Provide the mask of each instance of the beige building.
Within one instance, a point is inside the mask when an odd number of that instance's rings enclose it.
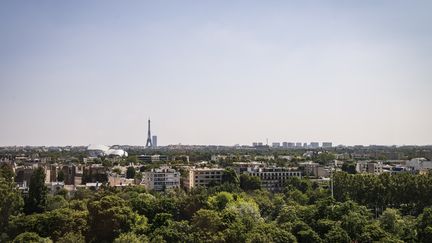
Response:
[[[383,167],[383,163],[381,162],[362,161],[358,161],[356,165],[356,172],[359,173],[367,173],[376,174],[380,174],[384,172]]]
[[[201,186],[206,187],[212,184],[221,184],[224,171],[224,169],[222,168],[190,168],[186,177],[184,180],[184,186],[188,189],[190,189],[197,186]]]
[[[299,167],[303,168],[304,174],[306,176],[310,176],[319,178],[324,177],[329,177],[330,173],[328,169],[318,163],[315,163],[311,161],[307,162],[299,163]]]

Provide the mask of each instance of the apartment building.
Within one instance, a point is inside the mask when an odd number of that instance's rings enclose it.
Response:
[[[356,172],[359,173],[367,173],[376,174],[380,174],[384,172],[383,167],[383,163],[381,162],[359,161],[361,162],[357,162],[356,167]]]
[[[261,187],[266,189],[270,191],[280,191],[284,186],[288,178],[293,177],[301,177],[302,173],[297,170],[293,170],[293,168],[281,167],[267,167],[263,168],[257,167],[250,167],[247,171],[243,172],[253,176],[258,176],[261,180]]]
[[[224,171],[224,169],[222,168],[190,168],[186,177],[184,181],[184,187],[188,189],[190,189],[197,186],[202,186],[206,187],[212,184],[218,184],[222,183],[222,179]]]
[[[180,188],[180,172],[168,167],[163,167],[161,168],[157,168],[150,171],[144,172],[143,177],[141,184],[145,186],[148,190],[163,191],[166,189]]]

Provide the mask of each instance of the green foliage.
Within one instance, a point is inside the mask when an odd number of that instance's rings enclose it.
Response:
[[[406,191],[398,183],[428,193],[428,184],[430,177],[417,175],[391,176],[350,175],[345,173],[336,173],[335,178],[335,198],[331,197],[328,189],[304,179],[294,178],[288,179],[283,193],[274,193],[260,188],[260,181],[250,176],[240,178],[240,186],[231,182],[209,188],[195,188],[188,192],[180,189],[163,192],[147,192],[144,187],[104,188],[94,191],[80,189],[73,194],[71,198],[58,195],[49,195],[44,198],[46,202],[42,212],[25,215],[21,213],[22,201],[21,195],[13,183],[7,183],[5,178],[0,177],[0,203],[2,215],[0,242],[11,242],[14,238],[39,241],[52,240],[56,242],[298,242],[432,242],[432,210],[428,201],[420,203],[421,198],[406,199],[392,190]],[[417,212],[422,214],[416,218]]]
[[[416,175],[408,173],[403,173],[392,175],[386,174],[382,174],[378,176],[369,174],[360,174],[352,175],[340,172],[335,174],[334,179],[334,191],[336,200],[341,201],[347,200],[348,198],[375,210],[379,213],[378,209],[384,209],[389,207],[394,208],[400,208],[404,214],[418,215],[422,211],[424,207],[432,205],[432,174],[426,175]]]
[[[126,174],[126,178],[131,179],[133,179],[135,177],[136,173],[136,171],[134,167],[131,166],[127,168]]]
[[[381,228],[392,234],[400,234],[401,232],[401,225],[403,222],[400,215],[399,211],[396,209],[387,208],[380,217],[379,220]]]
[[[46,207],[47,201],[47,188],[45,185],[45,172],[42,167],[38,167],[33,173],[30,180],[29,187],[29,192],[28,196],[25,201],[25,212],[28,214],[35,212],[40,213],[44,211]]]
[[[327,152],[321,152],[316,155],[313,156],[312,160],[323,165],[327,165],[331,162],[336,158],[334,154]]]
[[[130,232],[128,233],[123,233],[118,236],[114,241],[114,243],[144,243],[149,242],[148,238],[144,235],[137,235],[134,233]]]
[[[342,166],[341,170],[349,174],[356,174],[356,163],[352,162],[345,162]]]
[[[21,233],[28,232],[35,232],[44,237],[49,237],[54,240],[56,240],[67,233],[72,232],[83,232],[87,231],[87,219],[88,215],[87,211],[77,211],[66,208],[62,208],[40,214],[34,214],[23,216],[19,216],[13,217],[10,223],[8,232],[10,236],[15,236]]]
[[[24,203],[20,193],[12,181],[9,181],[4,178],[0,177],[0,234],[4,232],[4,230],[7,226],[11,215],[16,215],[20,212],[22,208]]]
[[[208,198],[208,203],[211,209],[222,211],[227,205],[229,203],[234,201],[234,198],[232,194],[227,192],[220,192],[215,195]]]
[[[81,233],[77,232],[71,232],[67,233],[63,236],[58,239],[57,242],[66,243],[85,243],[85,238]]]
[[[150,220],[152,220],[154,216],[155,211],[154,210],[157,204],[157,199],[153,195],[146,193],[140,193],[130,199],[130,203],[134,211],[140,213],[138,214],[144,215]]]
[[[103,196],[100,200],[93,201],[88,204],[89,216],[88,222],[90,227],[88,236],[88,240],[99,242],[105,242],[103,241],[111,242],[119,235],[126,232],[133,231],[140,233],[147,229],[147,218],[134,213],[124,200],[116,196]]]
[[[231,168],[226,168],[223,175],[223,180],[224,182],[233,184],[238,185],[240,182],[239,178],[236,172]]]
[[[215,233],[219,231],[219,230],[222,226],[222,220],[218,213],[212,210],[203,209],[199,209],[201,210],[197,211],[192,219],[192,224],[194,228],[198,231],[203,231],[211,233]]]
[[[58,173],[57,177],[57,181],[62,182],[65,180],[65,175],[63,171],[61,169]]]
[[[247,174],[242,174],[240,177],[240,188],[246,191],[256,190],[261,188],[261,180],[259,177],[255,176],[251,176]]]
[[[432,207],[430,207],[424,209],[423,213],[419,216],[418,221],[418,237],[421,242],[432,242]]]
[[[68,205],[68,203],[63,196],[58,195],[52,196],[53,195],[48,195],[47,198],[47,203],[46,210],[49,211],[50,211],[61,208],[69,206]]]
[[[39,243],[49,243],[53,242],[49,239],[40,237],[38,234],[31,232],[26,232],[17,236],[13,241],[13,243],[26,243],[30,242]]]
[[[191,233],[193,232],[191,227],[188,222],[189,221],[176,221],[168,220],[166,226],[162,226],[160,227],[155,229],[151,235],[151,242],[193,242],[193,236]]]
[[[334,226],[325,236],[324,241],[328,243],[338,242],[343,243],[348,243],[352,241],[346,231],[339,227],[340,226]]]
[[[12,166],[6,163],[0,163],[0,178],[3,178],[5,181],[10,183],[13,182],[13,181],[15,174],[12,168]]]

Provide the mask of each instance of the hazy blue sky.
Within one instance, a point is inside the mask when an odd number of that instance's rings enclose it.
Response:
[[[255,141],[332,141],[337,144],[432,144],[432,1],[376,1],[81,1],[11,1],[0,1],[0,145],[86,145],[91,143],[144,145],[146,140],[146,118],[152,117],[153,133],[158,135],[160,144],[249,144]]]

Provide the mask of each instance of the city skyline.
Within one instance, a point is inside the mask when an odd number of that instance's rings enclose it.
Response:
[[[46,1],[28,2],[5,1],[0,4],[0,95],[0,146],[27,145],[59,145],[117,144],[146,145],[147,118],[152,117],[152,133],[158,135],[158,145],[180,144],[249,145],[256,141],[283,142],[332,141],[334,146],[339,144],[432,145],[432,95],[432,17],[430,13],[432,2],[420,1],[356,1],[340,3],[278,2],[271,4],[255,1],[200,3],[185,1],[174,3],[154,3],[135,1],[124,3],[106,1],[102,4],[87,1],[61,2]]]

